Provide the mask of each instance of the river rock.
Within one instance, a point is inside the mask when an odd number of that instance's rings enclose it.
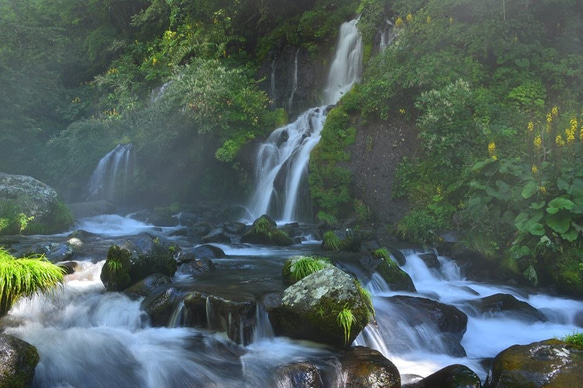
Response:
[[[169,326],[175,307],[180,302],[180,292],[174,287],[170,286],[164,289],[158,289],[159,291],[150,295],[142,301],[142,308],[149,316],[151,324],[158,327],[163,326]]]
[[[371,313],[371,308],[356,281],[347,274],[336,267],[330,267],[310,274],[284,290],[281,303],[269,311],[269,317],[276,334],[298,339],[304,339],[339,347],[349,346],[368,323]],[[340,313],[346,309],[350,310],[354,318],[350,329],[345,330],[339,320]]]
[[[466,314],[455,307],[425,298],[405,296],[394,296],[386,299],[396,308],[392,313],[397,314],[403,319],[412,327],[422,324],[429,324],[435,326],[435,330],[438,334],[430,339],[436,348],[446,347],[442,351],[454,356],[462,357],[466,355],[465,351],[461,344],[462,339],[467,327],[468,318]]]
[[[210,243],[219,243],[230,244],[231,242],[231,238],[226,234],[225,233],[222,227],[218,227],[211,230],[204,236],[201,239],[202,242],[207,244]]]
[[[36,366],[39,361],[39,355],[36,348],[28,343],[17,338],[8,335],[0,334],[0,387],[12,388],[23,387],[31,387]]]
[[[426,377],[415,383],[404,386],[408,388],[433,388],[437,387],[442,388],[481,388],[482,386],[479,376],[467,366],[458,364],[454,364],[446,367]]]
[[[166,275],[156,273],[149,276],[134,284],[130,287],[123,291],[130,296],[135,297],[147,297],[160,287],[165,286],[172,283],[172,278]]]
[[[564,388],[581,387],[583,382],[583,349],[556,339],[532,343],[528,345],[515,345],[499,353],[493,360],[490,381],[488,386],[493,388],[551,387]]]
[[[398,266],[399,265],[390,258],[376,257],[372,255],[366,255],[360,259],[361,265],[366,268],[372,273],[376,272],[380,275],[390,288],[393,291],[401,291],[416,292],[416,289],[410,276]]]
[[[512,315],[523,321],[534,322],[547,321],[547,319],[541,311],[524,302],[517,299],[514,296],[507,294],[498,293],[487,297],[476,300],[472,304],[481,314],[500,315]]]
[[[254,221],[250,229],[241,236],[241,242],[244,243],[279,246],[288,246],[294,244],[294,241],[283,231],[277,228],[277,224],[267,215],[263,215]]]
[[[241,294],[225,295],[212,295],[206,292],[200,291],[191,291],[183,299],[185,308],[183,325],[191,327],[198,327],[213,331],[225,332],[230,340],[240,344],[247,344],[251,341],[254,328],[257,322],[256,313],[257,308],[256,303],[253,297]]]
[[[279,387],[300,387],[321,388],[325,387],[319,368],[313,364],[308,362],[297,362],[279,367],[276,373],[276,379]]]
[[[355,347],[345,352],[340,359],[342,366],[344,378],[344,383],[346,387],[361,388],[396,388],[401,387],[401,381],[400,374],[396,366],[379,352],[375,350],[364,347]]]

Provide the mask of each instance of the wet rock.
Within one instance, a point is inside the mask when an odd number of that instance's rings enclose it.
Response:
[[[583,349],[558,340],[548,340],[525,345],[515,345],[499,353],[494,359],[490,376],[489,387],[494,388],[543,387],[558,387],[563,388],[580,387],[583,381]]]
[[[279,385],[277,386],[294,388],[297,387],[324,388],[324,383],[319,369],[313,364],[306,362],[299,362],[279,367],[276,373],[276,379]]]
[[[520,301],[513,296],[508,294],[503,294],[499,293],[475,301],[471,304],[482,314],[488,314],[496,316],[503,315],[511,315],[523,321],[534,322],[547,321],[547,319],[541,311],[533,307],[526,302]]]
[[[224,243],[228,244],[231,243],[231,238],[225,234],[223,229],[224,228],[220,227],[219,228],[215,228],[210,231],[209,233],[202,237],[201,241],[204,243]]]
[[[194,248],[191,252],[196,259],[211,259],[222,258],[227,257],[225,253],[221,248],[208,244],[204,244],[206,245],[201,245]]]
[[[413,327],[426,324],[435,326],[435,330],[438,334],[430,340],[435,342],[435,347],[445,346],[446,348],[441,350],[453,356],[457,356],[461,357],[466,355],[464,348],[461,345],[461,341],[465,332],[466,332],[468,319],[467,315],[453,306],[437,302],[433,300],[419,297],[399,296],[395,296],[386,299],[398,309],[394,313],[398,312],[401,318],[406,320],[409,326]]]
[[[433,268],[437,269],[440,268],[441,264],[438,259],[436,254],[434,253],[424,253],[419,255],[419,258],[425,263],[428,268]]]
[[[176,288],[172,287],[168,287],[160,292],[152,294],[142,302],[142,308],[148,315],[153,326],[168,326],[173,313],[180,300],[180,294]]]
[[[209,222],[205,221],[201,221],[194,224],[190,227],[191,233],[195,236],[199,236],[201,237],[206,235],[209,234],[212,229],[213,229],[211,224]]]
[[[380,388],[382,387],[393,388],[401,387],[401,381],[400,374],[396,366],[379,352],[375,350],[363,347],[355,347],[347,351],[341,356],[340,361],[342,365],[345,382],[345,387],[362,388]]]
[[[397,265],[391,258],[375,257],[372,255],[366,255],[360,259],[360,263],[372,273],[376,272],[380,275],[390,288],[392,291],[403,291],[416,292],[416,289],[410,276]]]
[[[215,266],[211,259],[205,258],[201,259],[197,259],[193,253],[186,253],[181,256],[179,262],[178,268],[175,275],[179,275],[195,277],[202,274],[215,270]]]
[[[284,290],[281,303],[269,311],[269,317],[276,334],[298,339],[304,339],[339,347],[349,346],[368,323],[372,312],[370,302],[363,294],[356,281],[347,274],[333,266],[313,273],[307,276]],[[352,314],[353,319],[350,327],[343,327],[341,314]]]
[[[224,223],[223,226],[224,231],[227,233],[239,235],[239,234],[243,234],[247,229],[248,228],[246,224],[239,222],[230,221]]]
[[[12,388],[23,387],[31,387],[36,367],[39,361],[39,356],[36,348],[28,343],[17,338],[8,335],[0,334],[0,387]]]
[[[123,291],[130,296],[145,297],[151,294],[160,287],[165,286],[172,283],[172,279],[168,276],[157,273],[149,276],[136,283]]]
[[[277,228],[277,224],[267,215],[264,215],[256,219],[248,231],[242,235],[241,242],[244,243],[280,246],[288,246],[294,244],[294,241],[284,232]]]
[[[456,364],[446,367],[415,383],[404,386],[408,388],[433,388],[437,387],[442,388],[481,388],[482,386],[479,376],[473,371],[464,365]]]
[[[73,261],[70,261],[66,262],[58,264],[58,266],[62,269],[64,274],[67,275],[73,274],[77,269],[78,267],[78,263]]]
[[[199,291],[193,291],[184,296],[184,305],[185,307],[183,323],[186,326],[203,328],[212,331],[225,332],[230,340],[240,344],[247,344],[251,341],[253,330],[257,321],[256,314],[257,306],[253,297],[242,295],[226,295],[222,296],[214,295]]]

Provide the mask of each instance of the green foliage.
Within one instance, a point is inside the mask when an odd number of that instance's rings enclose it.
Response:
[[[13,257],[2,247],[0,247],[0,316],[4,316],[18,299],[22,297],[29,297],[37,293],[44,293],[49,291],[63,281],[63,272],[60,268],[49,262],[42,257],[36,258],[31,257],[27,258],[17,259]]]
[[[356,319],[351,309],[346,306],[337,314],[337,321],[344,331],[344,340],[347,346],[350,340],[351,330],[352,326]]]
[[[566,336],[563,340],[567,343],[571,345],[574,345],[579,347],[583,347],[583,333],[581,333],[577,332]]]
[[[25,214],[22,204],[18,199],[6,199],[0,201],[0,235],[21,234],[29,235],[32,234],[50,234],[62,232],[71,226],[74,221],[74,217],[69,208],[63,203],[59,201],[52,205],[52,209],[47,209],[47,214],[41,217],[36,217],[31,215]]]
[[[324,233],[323,238],[322,246],[325,250],[338,251],[342,249],[342,242],[340,238],[336,235],[334,231],[328,231]]]
[[[284,279],[289,283],[292,284],[315,272],[332,266],[328,258],[308,256],[299,257],[293,258],[286,262],[282,271]]]

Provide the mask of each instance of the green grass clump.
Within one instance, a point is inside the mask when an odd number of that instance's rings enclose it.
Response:
[[[19,259],[12,257],[4,248],[0,247],[0,316],[5,316],[15,302],[21,297],[26,297],[31,296],[37,293],[43,293],[49,291],[63,281],[63,270],[42,257],[34,258],[34,257]]]
[[[315,272],[331,266],[332,266],[328,258],[308,256],[303,256],[299,258],[291,260],[284,265],[283,274],[284,278],[288,283],[292,284]]]
[[[576,333],[568,335],[564,338],[565,342],[569,344],[581,347],[583,347],[583,333]]]
[[[340,239],[334,232],[335,231],[328,231],[324,233],[323,238],[322,247],[327,250],[335,251],[339,251],[342,247],[342,243]]]

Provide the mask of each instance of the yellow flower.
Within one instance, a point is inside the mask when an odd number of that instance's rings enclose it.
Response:
[[[450,17],[449,19],[449,23],[452,24],[454,20],[453,17]]]
[[[497,156],[495,155],[494,155],[490,158],[493,158],[491,159],[495,161],[498,160]]]
[[[496,150],[496,146],[494,142],[492,142],[488,144],[488,152],[489,156],[495,156]]]
[[[395,23],[396,28],[397,27],[401,27],[403,23],[403,21],[401,17],[398,17]]]
[[[580,140],[581,141],[583,142],[583,126],[581,126],[580,131],[580,136],[579,134]]]
[[[569,128],[565,129],[565,134],[567,139],[567,143],[570,144],[574,142],[575,140],[575,128],[574,130],[572,126],[571,128]]]
[[[431,16],[428,15],[427,18],[427,22],[428,24],[431,23],[432,19],[431,20]]]
[[[572,130],[575,131],[578,125],[578,122],[576,117],[573,117],[570,121],[570,125]]]
[[[413,16],[410,12],[406,17],[406,21],[409,23],[413,21]]]
[[[536,165],[533,165],[531,169],[532,173],[535,174],[538,172],[538,169]]]
[[[545,186],[541,186],[538,188],[541,193],[544,194],[547,192],[546,188]]]
[[[547,113],[546,118],[547,123],[551,123],[553,119],[553,115],[551,113]]]
[[[405,114],[406,113],[405,109],[401,108],[400,107],[399,111],[401,114]]]
[[[535,136],[533,143],[536,149],[540,149],[542,145],[542,139],[540,135],[536,135],[538,136]]]
[[[531,132],[533,132],[534,128],[534,124],[533,122],[529,122],[528,125],[528,130]]]
[[[559,116],[558,115],[558,108],[555,106],[554,106],[551,111],[552,115],[555,117]]]
[[[565,145],[565,142],[561,135],[557,135],[555,141],[558,146],[561,147]]]

